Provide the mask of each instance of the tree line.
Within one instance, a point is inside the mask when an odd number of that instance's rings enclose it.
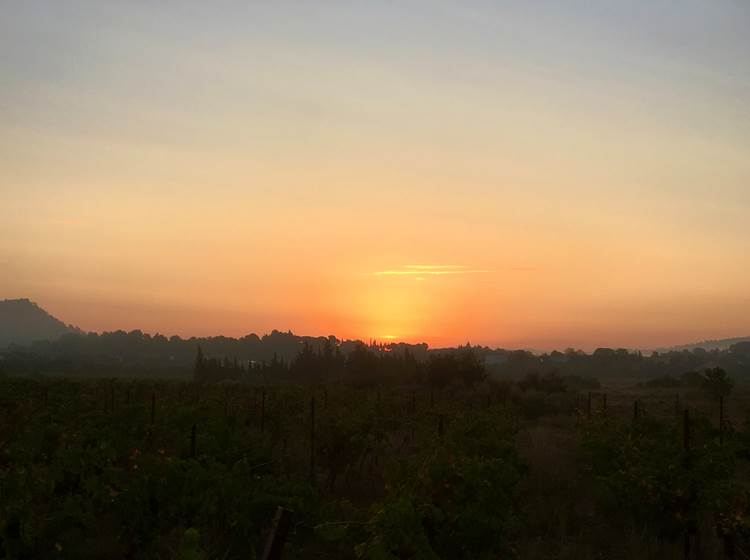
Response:
[[[0,352],[0,373],[14,374],[127,375],[170,375],[180,377],[190,376],[194,371],[197,347],[201,348],[208,370],[223,371],[220,375],[230,379],[255,374],[271,380],[302,380],[341,379],[366,381],[374,377],[406,380],[422,372],[429,361],[433,371],[452,369],[473,382],[473,369],[465,365],[448,363],[460,348],[432,349],[425,344],[363,342],[355,340],[341,340],[333,336],[323,337],[298,336],[290,332],[274,331],[264,336],[184,338],[148,334],[137,330],[100,333],[69,333],[54,341],[43,341],[24,346],[13,346]],[[740,342],[724,350],[693,349],[645,354],[624,349],[599,348],[590,353],[572,349],[542,353],[467,345],[476,361],[482,365],[489,376],[519,379],[530,374],[543,377],[554,373],[562,377],[600,378],[625,377],[647,380],[661,377],[668,383],[692,372],[700,372],[707,368],[720,367],[739,380],[750,378],[750,342]],[[435,373],[436,380],[446,375]]]

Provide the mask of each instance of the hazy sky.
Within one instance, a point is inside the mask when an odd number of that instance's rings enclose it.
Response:
[[[750,4],[747,0],[440,2],[53,2],[0,0],[0,298],[29,297],[62,319],[88,330],[134,329],[180,335],[264,333],[272,328],[367,339],[391,337],[440,345],[466,342],[532,347],[652,346],[750,333]]]

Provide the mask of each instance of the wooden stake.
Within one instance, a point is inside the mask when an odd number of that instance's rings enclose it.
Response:
[[[726,558],[731,559],[736,558],[735,552],[736,548],[735,545],[734,536],[729,534],[723,536],[724,551]]]
[[[195,423],[191,427],[190,448],[190,458],[195,458],[196,454],[196,437],[197,427]]]
[[[279,506],[276,511],[271,530],[267,539],[262,558],[262,560],[281,560],[286,537],[291,524],[291,519],[292,511]]]
[[[266,394],[265,389],[262,390],[261,399],[261,411],[260,426],[260,430],[262,434],[264,433],[265,421],[265,406]]]
[[[685,453],[684,464],[685,469],[689,469],[691,465],[690,462],[690,451],[691,447],[690,434],[690,419],[689,410],[686,408],[683,413],[683,448]],[[688,510],[687,512],[688,518],[688,525],[686,529],[683,554],[685,560],[689,560],[691,555],[692,539],[695,528],[692,524],[691,515],[692,511]],[[692,504],[688,504],[688,508],[691,508]]]
[[[315,485],[315,397],[313,396],[310,403],[310,481],[313,486]]]

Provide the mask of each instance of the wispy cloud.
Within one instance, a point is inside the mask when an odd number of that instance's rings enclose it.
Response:
[[[414,264],[406,265],[402,268],[408,269],[419,270],[455,270],[466,269],[466,267],[462,265],[434,265]]]
[[[426,276],[460,275],[469,274],[488,273],[490,270],[476,269],[471,269],[463,265],[427,265],[421,264],[419,265],[405,265],[400,268],[377,271],[371,274],[379,276],[413,276],[422,279]]]

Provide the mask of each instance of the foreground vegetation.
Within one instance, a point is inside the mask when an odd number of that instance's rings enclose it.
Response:
[[[283,558],[455,559],[468,558],[581,558],[684,557],[737,557],[748,549],[748,467],[750,436],[742,421],[744,396],[736,392],[718,429],[715,397],[698,388],[682,393],[679,404],[671,390],[641,387],[602,394],[577,391],[557,377],[530,375],[517,383],[481,381],[444,385],[261,385],[102,379],[0,378],[0,558],[253,558],[261,555],[278,506],[292,511]]]

